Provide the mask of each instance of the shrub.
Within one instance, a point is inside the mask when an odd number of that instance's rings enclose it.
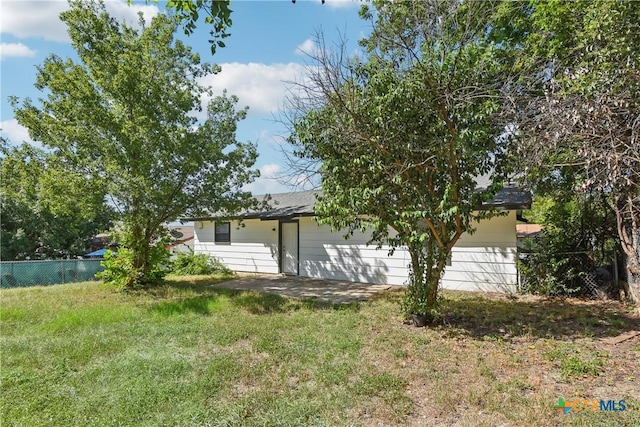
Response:
[[[204,275],[218,273],[229,275],[234,274],[227,267],[214,257],[204,254],[194,254],[192,249],[190,253],[179,253],[173,263],[171,273],[177,275]]]
[[[169,252],[166,248],[166,240],[164,239],[154,245],[149,247],[148,265],[143,273],[142,269],[135,270],[133,260],[134,255],[133,251],[125,247],[120,247],[117,252],[107,251],[102,266],[105,266],[105,270],[96,274],[97,278],[104,280],[105,284],[112,285],[119,289],[131,288],[138,284],[146,286],[160,284],[163,280],[170,270]]]
[[[593,271],[595,267],[586,253],[577,253],[561,252],[558,248],[557,241],[562,238],[553,233],[548,233],[537,238],[526,242],[521,255],[519,265],[520,276],[522,281],[520,285],[522,292],[551,296],[565,296],[585,293],[582,277],[585,271]]]
[[[597,269],[611,264],[614,253],[618,245],[615,218],[608,207],[606,198],[571,194],[563,195],[540,197],[534,203],[532,211],[527,214],[529,220],[543,224],[543,233],[538,237],[525,241],[519,257],[520,291],[530,293],[552,296],[592,296],[594,291],[589,284],[594,280]]]

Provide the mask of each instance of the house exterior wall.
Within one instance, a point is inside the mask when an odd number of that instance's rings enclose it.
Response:
[[[516,220],[516,211],[509,211],[507,215],[495,217],[476,224],[476,232],[472,234],[463,234],[452,251],[451,265],[446,268],[442,283],[444,289],[495,291],[499,292],[514,291],[517,280],[517,242],[515,230]]]
[[[215,243],[215,225],[213,221],[196,222],[194,244],[194,253],[206,253],[215,257],[234,271],[268,273],[275,274],[279,272],[278,259],[278,221],[245,220],[241,222],[231,221],[230,243]]]
[[[375,245],[367,246],[368,235],[356,232],[351,238],[345,240],[342,232],[332,232],[328,226],[318,225],[313,217],[298,218],[299,226],[299,276],[395,285],[404,285],[407,279],[410,258],[406,249],[398,248],[392,257],[388,256],[389,247],[376,249]],[[447,267],[442,282],[443,289],[498,291],[512,290],[517,281],[516,258],[515,212],[510,212],[505,216],[496,217],[477,224],[476,233],[463,235],[452,252],[451,265]],[[207,253],[218,258],[234,271],[273,273],[279,273],[278,221],[245,220],[243,228],[235,221],[231,221],[231,243],[214,243],[214,222],[204,222],[202,229],[196,226],[195,241],[195,253]]]
[[[388,246],[377,250],[375,245],[365,245],[369,238],[367,234],[356,232],[348,239],[344,239],[344,232],[332,232],[329,226],[323,225],[318,226],[312,217],[300,218],[300,276],[383,284],[404,284],[407,277],[407,268],[409,261],[404,250],[397,251],[392,257],[388,257]]]

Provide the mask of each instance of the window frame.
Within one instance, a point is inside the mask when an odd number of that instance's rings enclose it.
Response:
[[[216,221],[214,224],[214,242],[217,243],[227,243],[227,244],[231,242],[231,221]],[[226,226],[224,225],[228,226],[226,232],[219,232],[219,227]]]

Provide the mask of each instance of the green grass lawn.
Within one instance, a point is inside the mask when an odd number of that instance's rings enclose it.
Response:
[[[166,286],[147,293],[117,293],[96,282],[0,291],[1,347],[1,426],[118,426],[189,426],[426,425],[640,425],[640,342],[637,338],[615,345],[604,343],[601,339],[639,328],[638,319],[616,304],[490,298],[461,293],[447,293],[442,325],[425,329],[403,325],[399,313],[400,292],[383,293],[371,301],[340,306],[215,287],[217,277],[172,279]],[[564,415],[553,408],[559,399],[625,399],[628,409],[623,412],[576,412]]]

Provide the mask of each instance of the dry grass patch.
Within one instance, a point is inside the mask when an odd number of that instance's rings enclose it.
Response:
[[[632,330],[640,330],[640,320],[626,307],[618,303],[574,300],[553,300],[531,297],[512,299],[499,295],[484,295],[448,292],[443,305],[442,325],[422,330],[398,325],[397,319],[384,319],[388,326],[378,328],[371,338],[368,353],[378,355],[378,367],[396,372],[400,370],[408,381],[407,393],[415,406],[405,422],[410,425],[590,425],[640,425],[639,405],[640,387],[636,378],[640,354],[637,350],[638,337],[613,346],[602,340]],[[623,413],[588,413],[561,415],[554,407],[559,397],[570,399],[626,399],[629,410]],[[377,299],[394,304],[400,297],[400,293],[383,295]]]
[[[446,292],[440,325],[420,329],[402,324],[399,311],[400,291],[386,292],[367,302],[335,305],[216,287],[222,277],[199,278],[179,278],[149,292],[117,293],[92,283],[0,291],[2,385],[0,405],[3,426],[22,425],[344,425],[462,425],[640,425],[640,390],[637,370],[640,353],[640,336],[613,345],[603,340],[640,328],[639,320],[619,304],[527,298],[513,300],[501,296]],[[553,408],[558,399],[625,399],[629,410],[618,413],[573,413],[565,416]]]

